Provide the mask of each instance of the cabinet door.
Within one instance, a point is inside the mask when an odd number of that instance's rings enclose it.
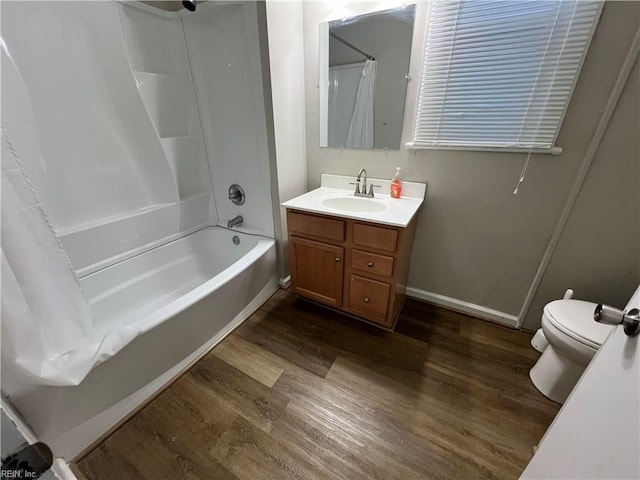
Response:
[[[342,297],[344,254],[344,249],[340,247],[292,236],[289,243],[292,287],[294,293],[331,306],[338,307],[342,305]]]

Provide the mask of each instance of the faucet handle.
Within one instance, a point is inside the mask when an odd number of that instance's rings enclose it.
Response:
[[[369,190],[368,195],[371,197],[375,196],[374,195],[373,189],[374,187],[379,188],[381,187],[381,185],[377,185],[371,184],[369,186]]]
[[[355,194],[359,194],[360,192],[360,182],[356,181],[358,182],[349,182],[350,185],[356,185]]]

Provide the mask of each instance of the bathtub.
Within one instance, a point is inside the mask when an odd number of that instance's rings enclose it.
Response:
[[[135,323],[141,333],[130,343],[112,357],[95,367],[78,386],[66,387],[31,385],[14,372],[3,372],[3,391],[26,418],[39,438],[51,447],[55,455],[70,461],[226,336],[277,290],[275,240],[246,234],[211,226],[162,246],[85,276],[80,279],[90,305],[95,329],[105,334]]]

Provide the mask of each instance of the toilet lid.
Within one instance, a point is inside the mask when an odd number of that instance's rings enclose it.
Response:
[[[544,312],[551,323],[559,329],[577,340],[588,345],[598,348],[604,341],[609,334],[613,326],[598,323],[593,318],[594,311],[596,307],[595,303],[572,299],[566,300],[562,299],[551,302],[544,307]]]

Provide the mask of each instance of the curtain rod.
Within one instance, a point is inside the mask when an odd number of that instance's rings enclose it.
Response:
[[[341,37],[334,33],[330,32],[329,35],[331,37],[342,43],[352,49],[364,56],[369,60],[375,61],[374,57],[361,50]]]

